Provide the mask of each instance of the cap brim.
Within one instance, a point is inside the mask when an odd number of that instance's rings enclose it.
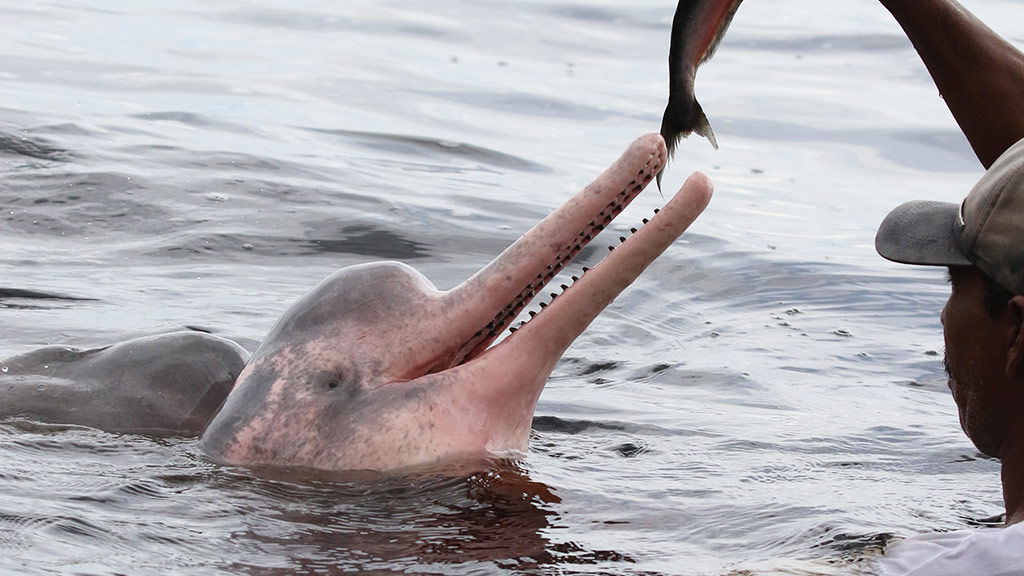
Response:
[[[929,201],[912,201],[901,205],[890,212],[880,225],[875,238],[875,246],[878,253],[885,258],[896,262],[908,264],[943,266],[972,265],[972,260],[960,249],[956,234],[959,205],[952,203]]]

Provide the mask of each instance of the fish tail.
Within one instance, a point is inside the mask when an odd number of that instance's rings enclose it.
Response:
[[[717,151],[719,147],[716,138],[708,120],[699,103],[694,98],[692,106],[692,118],[694,118],[692,129],[682,130],[670,126],[670,122],[674,115],[670,112],[672,105],[666,111],[661,130],[661,135],[665,141],[667,152],[667,160],[665,166],[655,176],[659,191],[661,191],[661,179],[668,162],[673,159],[677,147],[681,139],[691,133],[695,133],[706,138]]]

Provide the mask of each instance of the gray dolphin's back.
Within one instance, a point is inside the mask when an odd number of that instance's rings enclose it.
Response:
[[[48,346],[0,361],[0,418],[22,417],[49,423],[83,425],[111,432],[194,436],[200,434],[226,398],[245,362],[248,353],[234,342],[202,332],[178,332],[130,340],[107,347],[85,350],[62,346]]]

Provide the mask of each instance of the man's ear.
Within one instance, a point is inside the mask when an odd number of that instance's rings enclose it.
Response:
[[[1016,295],[1007,302],[1011,325],[1008,337],[1011,345],[1007,355],[1006,374],[1013,379],[1024,367],[1024,295]]]

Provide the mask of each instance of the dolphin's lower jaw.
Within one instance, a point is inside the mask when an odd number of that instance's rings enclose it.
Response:
[[[700,214],[710,197],[710,184],[703,175],[686,186],[653,218],[544,307],[540,313],[496,345],[492,344],[552,279],[643,190],[665,164],[665,144],[659,135],[648,135],[635,141],[617,162],[589,186],[553,212],[470,279],[447,292],[438,292],[413,269],[395,262],[344,269],[294,305],[256,353],[222,410],[204,435],[202,445],[212,458],[231,464],[264,464],[321,468],[390,470],[465,455],[478,457],[525,452],[536,402],[557,360],[576,337]],[[338,317],[325,319],[326,311],[337,310]]]

